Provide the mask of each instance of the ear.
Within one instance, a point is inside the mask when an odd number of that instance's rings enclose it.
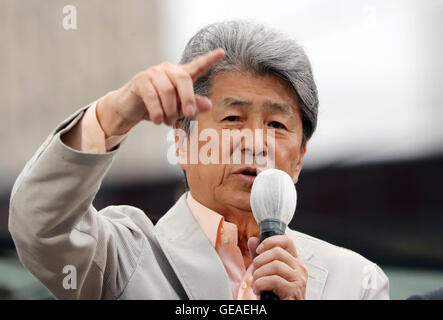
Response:
[[[299,157],[296,165],[296,169],[294,174],[292,177],[294,184],[297,184],[299,176],[300,173],[302,168],[304,156],[305,156],[307,150],[306,143],[301,147],[299,154]]]
[[[174,128],[175,150],[176,156],[178,160],[178,164],[185,172],[188,166],[188,157],[187,153],[188,147],[188,138],[185,131],[181,128],[182,119],[178,119],[173,126]]]

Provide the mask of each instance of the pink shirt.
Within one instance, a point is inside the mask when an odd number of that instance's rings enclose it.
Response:
[[[253,266],[252,263],[247,269],[240,249],[238,245],[238,235],[237,226],[224,220],[223,216],[201,204],[193,198],[190,192],[187,193],[187,203],[193,215],[223,263],[229,279],[233,299],[240,300],[258,300],[251,287],[252,279]],[[116,136],[112,136],[105,139],[105,134],[98,121],[96,113],[96,103],[93,103],[87,110],[77,126],[74,127],[74,131],[68,138],[64,139],[65,143],[74,148],[83,152],[102,153],[110,150],[121,142],[127,135]]]

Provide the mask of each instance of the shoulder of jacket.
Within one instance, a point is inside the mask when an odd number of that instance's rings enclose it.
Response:
[[[329,242],[322,240],[295,230],[291,230],[292,235],[296,243],[302,246],[309,248],[313,253],[316,259],[323,262],[324,264],[329,265],[332,263],[335,265],[340,264],[338,265],[345,264],[349,266],[364,265],[374,265],[374,263],[369,260],[358,253],[349,249],[329,243]]]
[[[134,231],[138,231],[137,229],[143,230],[143,233],[154,233],[154,225],[153,223],[144,211],[139,208],[133,206],[127,205],[110,205],[97,212],[106,219],[114,223],[122,225]]]

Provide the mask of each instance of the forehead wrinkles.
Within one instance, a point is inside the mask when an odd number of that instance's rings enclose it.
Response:
[[[294,115],[294,108],[289,105],[289,104],[285,102],[281,102],[266,100],[259,106],[266,111],[270,111],[282,113],[288,115]],[[222,100],[222,105],[226,107],[241,108],[252,108],[253,104],[252,101],[234,97],[227,97]]]

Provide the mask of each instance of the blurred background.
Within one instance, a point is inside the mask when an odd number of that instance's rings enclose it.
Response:
[[[57,124],[81,107],[124,84],[137,72],[166,60],[177,63],[188,39],[200,28],[209,23],[234,18],[253,19],[285,32],[302,44],[311,60],[319,91],[320,108],[318,129],[310,142],[298,186],[299,202],[292,228],[335,244],[354,250],[380,265],[390,279],[392,299],[400,299],[443,286],[443,101],[443,0],[394,0],[388,1],[336,0],[261,1],[145,0],[88,1],[0,0],[0,299],[53,299],[52,295],[20,264],[7,228],[10,192],[14,181],[26,162]],[[128,204],[142,208],[156,222],[184,190],[181,170],[168,163],[166,154],[171,142],[166,141],[167,127],[144,123],[134,129],[120,151],[93,204],[99,209],[112,204]],[[63,20],[68,14],[62,10],[67,4],[75,7],[77,28],[65,30]]]

